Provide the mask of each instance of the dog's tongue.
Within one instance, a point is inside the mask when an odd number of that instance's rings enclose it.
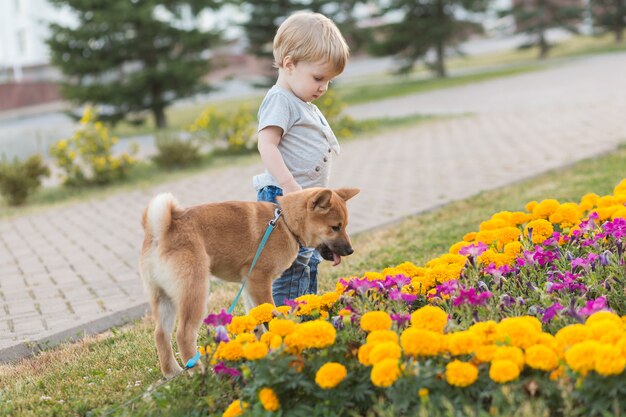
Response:
[[[340,264],[341,262],[341,257],[338,255],[334,253],[333,254],[333,266],[336,266]]]

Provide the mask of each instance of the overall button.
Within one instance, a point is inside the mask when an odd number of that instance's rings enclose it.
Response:
[[[323,159],[324,162],[327,162],[328,160],[327,156],[326,158],[325,156]]]
[[[328,150],[329,154],[331,151],[330,147]]]
[[[318,172],[319,172],[321,168],[318,166],[316,168],[315,166],[315,171]]]

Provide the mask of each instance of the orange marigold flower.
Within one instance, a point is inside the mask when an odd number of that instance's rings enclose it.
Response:
[[[218,347],[215,354],[216,359],[219,359],[235,361],[240,359],[243,355],[243,348],[240,342],[234,341],[227,342],[222,342]]]
[[[329,362],[325,364],[316,372],[315,381],[322,389],[330,389],[335,387],[345,379],[347,375],[347,370],[342,364],[334,362]]]
[[[386,342],[382,342],[375,344],[374,348],[370,351],[369,358],[370,363],[373,365],[380,362],[385,359],[400,359],[402,352],[401,348],[397,343],[388,341]]]
[[[372,369],[370,377],[372,382],[375,386],[382,387],[388,387],[392,385],[401,375],[401,371],[397,359],[385,359],[380,362],[374,365]]]
[[[288,319],[283,319],[273,318],[269,323],[269,328],[270,332],[274,333],[280,336],[284,337],[296,330],[298,324]]]
[[[608,344],[602,344],[596,348],[594,364],[594,370],[599,374],[603,376],[619,375],[623,372],[626,366],[626,359],[622,354],[622,353],[619,347]]]
[[[257,324],[267,323],[271,320],[273,316],[272,314],[275,309],[274,305],[270,303],[264,303],[253,308],[249,311],[248,315],[254,318],[257,322]]]
[[[360,323],[361,328],[365,331],[370,332],[376,330],[388,330],[392,324],[392,320],[388,313],[384,311],[373,311],[365,313],[361,318]]]
[[[265,387],[260,390],[259,395],[259,399],[263,407],[267,411],[277,411],[280,407],[280,403],[278,398],[274,391],[271,388]]]
[[[266,357],[269,352],[268,345],[264,343],[259,341],[260,342],[254,342],[246,344],[243,348],[243,356],[248,360],[257,360]]]
[[[529,230],[532,229],[532,242],[539,244],[544,243],[542,242],[553,235],[554,229],[553,225],[549,221],[542,219],[538,219],[530,222],[526,224],[525,231],[525,236],[529,237]]]
[[[518,366],[513,362],[509,360],[503,359],[498,359],[492,361],[489,372],[489,375],[492,380],[499,383],[506,383],[515,380],[520,375],[520,370]]]
[[[558,366],[558,357],[554,351],[546,346],[538,344],[527,348],[525,354],[525,360],[527,365],[532,368],[546,371],[550,371],[554,369]]]
[[[387,341],[395,342],[397,343],[399,338],[397,333],[392,330],[376,330],[369,333],[366,339],[366,343],[375,343]]]
[[[248,403],[244,402],[240,400],[234,400],[227,408],[222,415],[222,417],[237,417],[243,414],[244,410],[248,408]]]
[[[595,360],[600,343],[594,340],[587,340],[576,344],[566,351],[565,358],[567,365],[573,370],[583,375],[595,368]]]
[[[461,387],[466,387],[473,384],[478,379],[478,368],[474,365],[470,363],[455,360],[447,364],[445,373],[446,381],[451,385]]]
[[[228,331],[236,335],[241,333],[253,331],[257,324],[257,321],[253,317],[245,315],[247,316],[237,316],[233,317],[231,323],[227,327]]]
[[[401,338],[401,344],[404,351],[407,355],[418,356],[435,356],[443,351],[445,344],[444,336],[440,333],[429,330],[412,327],[403,331]]]
[[[411,322],[414,327],[442,333],[447,323],[448,318],[448,314],[440,308],[433,306],[424,306],[411,314]]]

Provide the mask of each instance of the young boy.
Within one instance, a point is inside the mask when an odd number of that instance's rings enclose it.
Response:
[[[281,23],[273,42],[274,65],[278,70],[278,80],[265,96],[258,113],[258,148],[267,172],[253,177],[253,183],[258,193],[258,201],[276,202],[276,197],[305,188],[316,187],[328,187],[333,154],[338,155],[340,150],[336,137],[325,118],[312,101],[318,99],[327,91],[329,82],[343,71],[349,56],[349,49],[341,33],[331,20],[319,13],[297,12]],[[301,247],[297,259],[273,284],[273,295],[276,306],[284,305],[286,299],[292,300],[304,294],[317,293],[317,267],[321,258],[314,248]]]

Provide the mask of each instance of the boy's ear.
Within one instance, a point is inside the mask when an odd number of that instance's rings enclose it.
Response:
[[[282,67],[288,70],[294,70],[292,69],[296,66],[295,65],[291,56],[289,55],[288,55],[283,58]]]

